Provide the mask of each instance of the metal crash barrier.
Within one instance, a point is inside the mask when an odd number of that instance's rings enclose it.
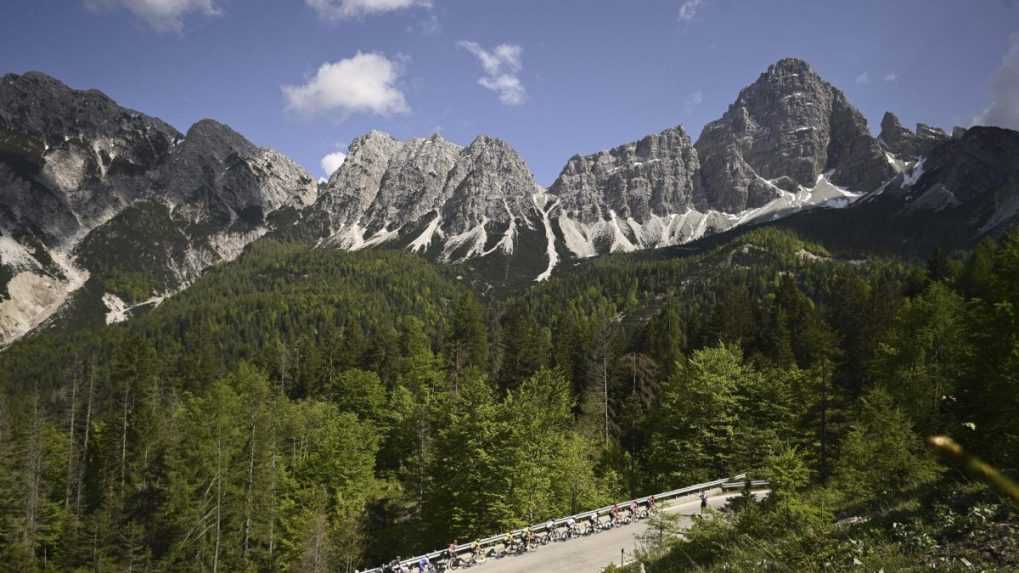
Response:
[[[725,490],[734,490],[767,486],[767,482],[763,480],[748,481],[745,473],[735,476],[689,486],[657,494],[619,502],[615,505],[624,509],[633,503],[639,505],[647,505],[650,498],[654,497],[657,503],[700,492],[718,488]],[[528,527],[512,530],[507,533],[515,538],[529,531],[537,534],[549,529],[548,522],[552,522],[552,530],[564,525],[571,519],[580,522],[593,516],[597,519],[610,513],[613,505],[609,505],[597,509],[585,511],[577,514],[543,522]],[[411,558],[400,560],[399,564],[409,568],[415,567],[425,557],[434,564],[441,558],[449,556],[449,549],[441,549]],[[501,544],[507,535],[504,533],[478,540],[479,548],[484,551]],[[474,542],[455,546],[455,554],[460,555],[472,552]],[[366,570],[361,573],[383,573],[389,565],[385,565]]]

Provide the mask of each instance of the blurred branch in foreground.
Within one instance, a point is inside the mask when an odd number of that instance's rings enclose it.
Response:
[[[928,437],[928,444],[941,454],[957,463],[968,472],[978,478],[989,483],[995,488],[1007,495],[1015,504],[1019,505],[1019,485],[1007,477],[994,467],[974,456],[965,452],[961,446],[949,437],[941,435]]]

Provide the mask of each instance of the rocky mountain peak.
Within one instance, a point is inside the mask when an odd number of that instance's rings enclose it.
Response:
[[[444,139],[436,133],[429,137],[413,139],[398,143],[379,182],[379,186],[372,202],[364,212],[364,218],[370,231],[382,229],[397,229],[418,220],[439,208],[445,197],[444,188],[449,174],[462,150],[460,146]]]
[[[896,159],[907,162],[915,161],[926,155],[937,145],[949,139],[944,130],[921,123],[917,124],[915,132],[903,127],[896,115],[890,112],[886,112],[882,119],[878,141],[884,150],[892,154]]]
[[[699,195],[709,207],[728,212],[738,212],[763,205],[778,196],[772,181],[785,177],[804,187],[813,187],[821,174],[833,170],[832,181],[859,191],[867,191],[878,186],[893,174],[878,145],[869,134],[865,118],[849,104],[843,93],[823,80],[801,59],[784,59],[772,65],[754,83],[743,89],[722,118],[706,125],[696,146],[702,164]]]
[[[20,75],[9,74],[0,79],[0,131],[16,132],[24,139],[36,139],[52,148],[68,139],[91,139],[97,137],[125,136],[127,132],[170,140],[180,138],[179,132],[165,122],[119,106],[105,94],[97,90],[75,90],[56,79],[39,72],[28,72]]]
[[[192,125],[185,136],[183,143],[185,149],[189,148],[202,147],[209,151],[233,153],[252,153],[257,147],[229,126],[212,119],[205,118]]]
[[[884,113],[881,122],[881,137],[883,138],[887,135],[892,135],[897,133],[908,132],[909,130],[903,127],[898,117],[893,113],[889,111]]]
[[[75,90],[55,79],[36,71],[20,75],[6,75],[0,82],[0,189],[3,193],[2,203],[9,207],[0,219],[0,226],[10,231],[30,229],[37,239],[52,247],[73,243],[85,233],[149,191],[155,168],[166,159],[174,143],[181,137],[180,133],[160,120],[121,107],[97,90]]]
[[[472,258],[490,252],[486,247],[490,236],[509,253],[512,249],[517,220],[531,226],[532,197],[537,187],[526,164],[507,142],[488,136],[478,136],[465,148],[434,134],[426,138],[401,141],[381,132],[372,132],[354,140],[344,163],[322,189],[322,195],[306,219],[312,227],[322,228],[327,243],[352,250],[396,241],[408,241],[412,251],[430,251],[434,246],[445,260]]]
[[[797,58],[790,57],[788,58],[783,58],[770,65],[764,75],[775,76],[786,76],[800,74],[812,74],[814,73],[810,65],[804,60]]]
[[[204,119],[191,126],[182,142],[173,150],[170,160],[163,166],[163,198],[176,206],[176,213],[191,222],[201,222],[211,217],[225,224],[231,224],[239,219],[250,225],[261,225],[269,213],[285,206],[303,207],[313,203],[317,194],[317,189],[310,175],[305,170],[283,155],[271,150],[259,148],[227,125],[210,119]]]
[[[479,135],[463,150],[449,174],[444,189],[444,194],[447,198],[441,215],[452,233],[459,233],[488,221],[509,224],[529,210],[532,203],[532,197],[537,187],[532,174],[524,161],[510,145],[501,139]]]
[[[185,135],[160,120],[120,106],[98,90],[76,90],[44,74],[33,72],[0,77],[0,233],[9,247],[0,258],[0,275],[11,279],[0,287],[0,344],[6,343],[46,320],[87,280],[98,284],[88,292],[102,296],[103,282],[119,276],[143,277],[153,295],[182,287],[208,266],[237,256],[246,244],[268,231],[270,213],[284,206],[303,207],[315,201],[316,188],[308,173],[279,153],[253,145],[229,127],[212,120],[199,121]]]
[[[694,179],[699,168],[698,156],[688,136],[680,125],[627,144],[586,156],[577,155],[570,159],[549,191],[559,198],[562,210],[583,223],[610,219],[614,215],[625,219],[631,218],[638,222],[645,222],[655,215],[662,216],[683,211],[693,205]]]

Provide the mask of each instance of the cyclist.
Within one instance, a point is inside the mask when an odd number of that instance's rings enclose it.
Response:
[[[459,541],[455,540],[448,546],[447,551],[448,559],[447,564],[447,568],[450,568],[454,563],[456,559],[457,549]]]
[[[576,521],[573,517],[569,517],[566,522],[567,527],[566,536],[571,539],[577,532],[576,529]]]
[[[657,510],[656,503],[656,499],[654,495],[651,495],[648,500],[649,510],[648,508],[649,513],[655,513]]]
[[[430,573],[432,569],[430,561],[428,557],[424,556],[419,560],[418,565],[418,571],[421,573]]]
[[[546,544],[554,541],[556,532],[555,523],[553,519],[549,519],[546,523]]]
[[[479,540],[475,540],[472,544],[471,548],[471,552],[472,558],[473,563],[479,563],[483,562],[485,557],[483,552]]]
[[[592,533],[596,532],[599,522],[598,518],[596,513],[592,513],[589,517],[589,524],[588,533]]]
[[[613,505],[610,511],[610,516],[609,525],[614,528],[618,524],[619,512],[619,508],[617,504],[613,504]]]
[[[509,554],[513,548],[514,544],[514,538],[511,532],[507,532],[504,537],[503,542],[503,555]]]
[[[706,493],[702,491],[700,494],[700,502],[701,511],[703,512],[708,506],[708,502],[707,498]]]
[[[632,500],[629,506],[629,517],[630,521],[635,521],[638,517],[638,512],[639,508],[636,500]]]
[[[534,538],[534,534],[533,529],[527,528],[524,538],[524,542],[523,549],[525,552],[530,550],[533,548]]]

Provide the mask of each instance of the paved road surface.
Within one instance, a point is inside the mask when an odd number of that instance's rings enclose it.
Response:
[[[647,530],[649,523],[645,520],[569,541],[542,546],[529,553],[497,559],[490,558],[485,563],[465,570],[472,573],[598,573],[609,564],[620,562],[620,550],[624,549],[627,560],[639,544],[638,537]],[[681,514],[681,524],[689,526],[692,515],[700,513],[700,500],[695,496],[689,496],[665,506],[662,511]],[[724,493],[720,490],[715,490],[709,494],[709,504],[713,507],[723,507],[727,499],[741,494],[737,492]]]

